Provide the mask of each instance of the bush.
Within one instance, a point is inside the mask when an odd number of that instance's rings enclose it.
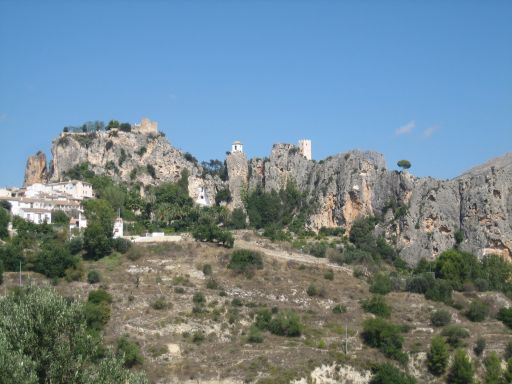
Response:
[[[489,310],[489,306],[485,303],[481,302],[483,301],[476,300],[471,303],[468,309],[465,314],[467,318],[471,321],[476,322],[480,322],[484,320],[488,316]]]
[[[60,210],[55,210],[51,212],[51,221],[53,224],[64,225],[69,225],[70,219],[66,213],[64,211]]]
[[[89,271],[87,276],[87,280],[89,284],[95,284],[100,282],[101,280],[101,276],[99,272],[95,270],[91,270],[93,271]]]
[[[124,254],[128,252],[132,245],[130,241],[126,239],[120,238],[116,238],[112,240],[113,246],[114,249],[118,252],[122,254]]]
[[[161,296],[151,303],[151,307],[156,310],[163,310],[168,308],[169,306],[169,305],[165,299],[165,298]]]
[[[193,296],[192,300],[194,304],[199,305],[203,305],[206,303],[206,299],[203,293],[201,292],[196,292]]]
[[[66,269],[76,267],[79,261],[77,257],[71,255],[68,248],[56,242],[49,242],[51,243],[44,244],[35,261],[33,270],[37,272],[41,273],[50,278],[55,278],[64,277]]]
[[[401,351],[403,342],[403,337],[400,333],[400,327],[381,318],[374,318],[372,319],[368,319],[363,322],[363,328],[362,337],[364,342],[371,347],[377,348],[388,357],[395,359],[402,363],[407,362],[407,355]]]
[[[117,341],[117,349],[116,347],[117,355],[124,361],[123,365],[128,368],[130,368],[136,365],[142,365],[143,361],[143,357],[140,351],[139,344],[129,339],[128,335],[122,335]]]
[[[387,318],[391,315],[391,309],[389,305],[384,300],[383,296],[379,295],[373,295],[371,298],[367,299],[362,302],[362,306],[364,310],[375,315]]]
[[[263,259],[261,253],[251,250],[242,249],[238,250],[235,250],[231,255],[229,263],[227,268],[232,270],[237,273],[242,273],[249,277],[253,275],[255,270],[259,269],[263,269]]]
[[[94,290],[89,292],[88,298],[88,302],[92,303],[97,304],[104,302],[109,304],[112,303],[112,297],[108,292],[101,288],[100,289]]]
[[[439,376],[443,374],[447,368],[449,355],[448,348],[447,344],[444,338],[440,336],[433,336],[430,349],[427,355],[427,365],[430,372],[435,375]]]
[[[246,228],[246,224],[247,216],[244,211],[240,208],[235,208],[232,212],[230,217],[229,224],[233,229],[242,229]]]
[[[345,233],[345,229],[341,227],[327,228],[329,227],[321,227],[319,231],[319,234],[323,236],[341,236]]]
[[[476,256],[470,253],[458,251],[458,250],[453,249],[443,252],[436,260],[435,272],[437,277],[447,280],[450,282],[454,289],[459,290],[463,289],[463,284],[467,281],[471,281],[478,277],[480,265]]]
[[[334,278],[334,274],[333,270],[330,269],[325,272],[324,273],[324,279],[332,281]]]
[[[332,312],[335,314],[339,314],[346,313],[347,311],[347,307],[341,304],[337,304],[332,308]]]
[[[447,325],[440,334],[446,337],[448,343],[453,347],[459,347],[463,345],[463,339],[470,337],[468,330],[458,325]]]
[[[406,290],[410,292],[424,294],[430,289],[434,287],[435,283],[435,278],[432,273],[423,273],[414,276],[407,280],[406,286]]]
[[[508,308],[502,307],[499,311],[496,317],[499,320],[504,323],[507,327],[512,328],[512,308]]]
[[[485,349],[486,345],[486,341],[483,337],[479,337],[476,342],[474,347],[473,350],[476,356],[480,356],[483,352]]]
[[[317,296],[318,297],[324,297],[326,296],[326,292],[324,288],[322,287],[317,287],[315,284],[311,283],[306,290],[306,294],[307,292],[308,296],[313,297]]]
[[[255,322],[255,326],[259,328],[261,330],[267,330],[269,329],[269,325],[272,318],[272,314],[269,310],[265,308],[258,311],[256,315]]]
[[[156,170],[153,165],[149,164],[147,164],[146,169],[148,174],[154,179],[156,179]]]
[[[212,266],[209,264],[204,264],[202,268],[202,271],[205,276],[209,276],[212,275]]]
[[[433,326],[439,327],[444,326],[450,323],[451,321],[451,314],[446,310],[441,310],[443,309],[432,312],[430,319]]]
[[[73,237],[67,244],[69,250],[72,255],[75,255],[82,251],[83,247],[83,239],[80,237]]]
[[[87,324],[90,328],[96,330],[100,330],[107,324],[110,317],[111,312],[109,304],[105,302],[103,302],[96,304],[91,302],[87,302],[84,307]]]
[[[474,381],[474,369],[471,362],[468,357],[466,353],[463,349],[458,349],[455,354],[448,376],[447,381],[448,384],[472,384]]]
[[[372,282],[370,286],[370,292],[376,294],[385,295],[390,292],[392,291],[392,282],[388,274],[380,273],[378,273],[373,276]]]
[[[297,337],[301,335],[302,331],[302,325],[298,316],[295,312],[290,310],[288,311],[281,311],[269,322],[268,327],[269,331],[273,334],[281,336],[293,337]]]
[[[448,281],[440,279],[434,279],[434,285],[428,289],[425,293],[425,298],[429,300],[447,303],[451,302],[452,294],[452,286]]]
[[[218,243],[228,248],[232,248],[234,244],[234,240],[233,236],[230,231],[219,228],[217,225],[211,223],[209,224],[196,225],[192,231],[192,235],[196,240],[203,241]]]
[[[500,384],[504,383],[502,376],[501,360],[497,356],[496,352],[492,352],[485,358],[484,363],[485,368],[484,383],[487,384]]]
[[[402,372],[397,368],[390,364],[384,363],[385,364],[380,364],[373,367],[372,370],[373,375],[370,381],[370,384],[416,384],[416,380],[412,377],[407,374]]]
[[[252,325],[249,330],[249,333],[247,339],[249,343],[262,343],[263,341],[263,337],[260,330],[256,325]]]

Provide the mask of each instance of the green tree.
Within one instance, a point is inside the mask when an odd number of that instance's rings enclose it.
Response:
[[[386,363],[380,364],[372,368],[373,375],[371,379],[370,384],[415,384],[416,380],[412,377],[402,372],[397,368],[390,364]]]
[[[386,356],[397,360],[402,363],[407,362],[407,355],[402,352],[403,337],[400,333],[400,327],[381,318],[377,317],[378,318],[368,319],[363,322],[363,328],[362,337],[364,342],[371,347],[379,348]]]
[[[0,298],[0,370],[1,374],[0,383],[22,383],[26,384],[47,383],[63,384],[68,383],[84,384],[95,383],[123,383],[136,384],[148,382],[142,373],[131,372],[122,367],[122,362],[106,350],[99,335],[90,333],[87,327],[83,304],[60,296],[51,290],[34,287],[29,287],[13,291],[5,297]]]
[[[53,224],[64,225],[69,225],[70,218],[68,216],[64,211],[60,210],[56,210],[51,212],[51,221]]]
[[[511,358],[507,360],[507,365],[506,369],[503,374],[504,384],[511,384],[512,382],[512,358]]]
[[[447,379],[447,384],[474,384],[474,369],[472,364],[469,358],[466,353],[463,349],[457,349],[451,366],[449,372]]]
[[[76,267],[79,261],[77,257],[72,256],[68,248],[62,244],[55,242],[51,242],[44,244],[42,249],[37,256],[36,261],[35,259],[33,270],[37,272],[41,273],[50,278],[54,278],[63,277],[66,269]]]
[[[448,346],[444,338],[440,336],[433,336],[430,349],[427,355],[427,364],[429,371],[433,374],[438,376],[444,373],[448,364],[449,353],[448,352]]]
[[[403,170],[409,169],[411,166],[411,165],[410,161],[403,159],[404,160],[400,160],[397,162],[397,166],[401,168]]]
[[[467,252],[462,252],[454,249],[443,252],[437,259],[436,262],[435,271],[436,277],[448,280],[456,290],[461,290],[465,282],[473,280],[479,276],[480,270],[480,265],[476,256]]]
[[[4,239],[8,237],[9,236],[8,229],[8,225],[10,221],[10,216],[7,210],[2,207],[0,207],[0,239]]]
[[[234,229],[242,229],[246,228],[246,221],[247,217],[243,209],[240,208],[236,208],[232,211],[229,222],[231,227]]]
[[[378,294],[385,295],[392,291],[393,285],[392,287],[392,282],[388,274],[382,273],[378,273],[373,276],[373,278],[370,287],[370,292],[373,293]]]
[[[101,199],[97,199],[93,200],[89,200],[84,203],[85,213],[88,221],[88,225],[84,232],[84,249],[86,252],[86,257],[97,260],[111,253],[112,247],[113,223],[115,215],[114,211],[108,201]]]
[[[496,352],[491,352],[484,360],[485,371],[484,380],[484,384],[503,384],[502,378],[502,374],[501,361],[497,356]]]
[[[363,309],[368,312],[382,317],[387,318],[391,315],[391,308],[386,302],[383,296],[379,295],[373,295],[372,297],[363,301],[362,304]]]

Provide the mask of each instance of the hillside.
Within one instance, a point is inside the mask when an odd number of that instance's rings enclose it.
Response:
[[[100,283],[90,284],[83,281],[69,282],[61,280],[55,288],[63,295],[85,300],[88,292],[101,286],[112,295],[111,316],[104,330],[106,341],[113,344],[121,335],[126,334],[139,343],[144,359],[143,367],[152,383],[238,384],[245,383],[307,383],[315,376],[315,384],[340,383],[369,383],[370,367],[380,362],[395,363],[376,348],[371,348],[363,342],[362,333],[364,320],[375,316],[362,309],[361,301],[370,297],[368,279],[354,272],[358,267],[333,265],[327,260],[296,253],[284,244],[266,241],[246,230],[236,234],[235,250],[240,247],[263,252],[263,268],[258,270],[250,278],[227,269],[231,251],[212,245],[187,241],[181,243],[134,248],[125,256],[115,254],[97,261],[85,261],[84,271],[97,270],[102,275]],[[474,355],[473,348],[478,338],[486,339],[485,357],[493,350],[501,356],[512,338],[508,329],[493,317],[499,308],[510,305],[510,300],[500,293],[476,291],[468,287],[465,292],[454,292],[452,306],[424,299],[423,295],[399,290],[383,296],[391,308],[390,322],[400,325],[404,339],[403,349],[409,356],[409,362],[400,367],[416,378],[418,383],[445,383],[446,375],[435,378],[426,370],[426,355],[432,337],[447,327],[432,327],[430,317],[434,309],[444,309],[451,314],[453,322],[468,330],[470,337],[462,339],[480,377],[484,374],[483,357]],[[263,307],[277,314],[292,310],[297,314],[303,327],[301,336],[278,336],[266,331],[256,332],[262,340],[250,340],[251,327]],[[491,307],[491,316],[480,322],[471,322],[464,315],[470,303],[477,299],[485,301]],[[25,284],[49,285],[49,281],[35,273],[23,273]],[[4,273],[4,289],[18,285],[18,273]],[[315,285],[318,293],[311,295],[311,284]],[[341,313],[332,310],[338,305]],[[391,268],[382,264],[384,270]]]

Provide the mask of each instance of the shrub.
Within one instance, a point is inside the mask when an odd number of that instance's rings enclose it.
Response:
[[[244,211],[240,208],[235,208],[232,212],[230,217],[229,224],[233,229],[242,229],[246,228],[246,224],[247,216]]]
[[[249,343],[262,343],[263,341],[263,337],[260,330],[256,325],[252,325],[249,330],[248,336],[247,339]]]
[[[193,296],[192,300],[194,304],[199,305],[203,305],[207,302],[206,301],[204,294],[201,292],[196,292]]]
[[[324,274],[324,279],[332,281],[334,278],[334,274],[333,270],[329,269],[331,270],[327,270]]]
[[[101,280],[101,276],[99,272],[95,270],[93,270],[88,272],[87,279],[88,283],[91,284],[99,283]]]
[[[462,252],[454,249],[443,252],[436,260],[435,272],[437,277],[447,280],[451,283],[454,289],[461,290],[463,286],[464,282],[473,280],[478,277],[480,265],[475,255],[467,252]]]
[[[112,240],[112,242],[113,248],[118,252],[122,254],[124,254],[128,252],[128,251],[131,247],[131,242],[128,240],[121,238],[116,238]]]
[[[208,289],[212,289],[212,290],[220,288],[219,287],[219,285],[215,279],[211,278],[207,280],[206,287]]]
[[[448,343],[453,347],[459,347],[463,345],[462,340],[470,336],[468,330],[458,325],[447,325],[440,334],[446,337]]]
[[[379,295],[373,295],[372,297],[363,301],[362,304],[363,309],[368,312],[385,318],[389,317],[391,313],[391,309],[389,305],[384,300],[383,296]]]
[[[51,212],[51,221],[53,224],[64,225],[69,225],[70,219],[66,213],[64,211],[60,210],[55,210]]]
[[[198,344],[202,343],[205,339],[205,337],[204,332],[200,331],[195,331],[192,335],[192,342],[196,344]]]
[[[287,311],[281,311],[269,322],[268,327],[269,331],[275,335],[291,337],[297,337],[301,335],[302,331],[302,325],[298,316],[295,312],[289,310]]]
[[[451,302],[452,294],[452,286],[448,281],[440,279],[435,279],[432,287],[428,288],[425,294],[425,298],[429,300],[447,303]]]
[[[476,342],[474,347],[473,350],[476,356],[480,356],[483,352],[485,349],[486,345],[486,341],[483,337],[479,337]]]
[[[442,310],[437,310],[433,312],[432,313],[430,319],[433,326],[439,327],[444,326],[450,323],[451,321],[451,313],[446,310],[440,309]]]
[[[388,274],[381,273],[377,273],[373,278],[370,287],[370,292],[376,294],[385,295],[390,292],[391,292],[392,288],[392,282]]]
[[[447,384],[472,384],[474,381],[474,369],[471,362],[468,357],[466,353],[463,349],[458,349],[455,354],[447,379]]]
[[[209,264],[204,264],[202,268],[202,271],[204,275],[208,276],[212,274],[212,266]]]
[[[217,225],[211,223],[209,224],[204,224],[195,226],[192,231],[192,235],[196,240],[203,241],[218,243],[228,248],[232,248],[234,244],[234,240],[233,236],[230,231],[219,228]]]
[[[165,299],[165,298],[161,296],[151,303],[151,307],[156,310],[163,310],[168,308],[169,306],[169,305]]]
[[[149,164],[147,164],[146,169],[148,174],[154,179],[156,179],[156,170],[153,165]]]
[[[313,297],[317,296],[318,297],[324,297],[326,296],[326,292],[324,288],[322,287],[317,287],[315,284],[311,283],[306,290],[306,294],[307,292],[308,296]]]
[[[258,311],[256,315],[255,322],[255,326],[262,330],[267,330],[269,327],[270,322],[272,318],[272,314],[269,310],[265,308]]]
[[[34,264],[33,270],[37,272],[41,273],[50,278],[55,278],[64,277],[66,269],[76,267],[78,264],[78,258],[70,254],[68,248],[56,242],[50,242],[43,245],[42,249],[38,254]]]
[[[122,335],[117,341],[117,349],[116,347],[117,354],[123,361],[123,365],[128,368],[130,368],[136,365],[142,365],[143,361],[143,357],[140,351],[139,344],[129,339],[128,335]]]
[[[414,276],[407,280],[406,286],[406,290],[410,292],[424,294],[435,285],[435,279],[432,273],[423,273]]]
[[[380,364],[373,367],[372,370],[373,375],[370,381],[370,384],[416,384],[416,380],[412,377],[407,374],[400,371],[399,369],[392,365],[387,363],[383,363],[385,364]]]
[[[107,302],[103,302],[97,303],[87,302],[84,307],[87,324],[90,328],[96,330],[100,330],[107,324],[110,317],[111,312],[109,304]]]
[[[512,308],[508,308],[502,307],[499,311],[496,317],[496,318],[504,323],[507,327],[512,328]]]
[[[440,336],[433,336],[430,349],[427,355],[427,365],[430,372],[435,375],[438,376],[443,374],[447,368],[449,355],[448,351],[448,347],[446,342],[444,338]]]
[[[489,312],[489,308],[487,304],[482,302],[483,301],[476,300],[471,303],[468,309],[465,314],[467,318],[471,321],[476,322],[480,322],[484,320],[487,316]]]
[[[69,250],[72,255],[75,255],[82,251],[83,247],[83,239],[80,237],[73,237],[67,244],[67,246]]]
[[[332,312],[335,314],[339,314],[348,312],[347,311],[347,307],[341,304],[337,304],[332,308]]]
[[[505,381],[502,378],[502,374],[501,361],[497,356],[496,352],[492,352],[488,355],[487,355],[484,361],[485,370],[484,381],[485,384],[501,384]]]
[[[400,327],[381,318],[375,318],[371,319],[368,319],[363,322],[363,328],[362,337],[364,342],[371,347],[377,348],[387,356],[397,360],[402,363],[407,362],[407,355],[402,352],[403,337],[400,333]]]
[[[252,275],[256,269],[263,269],[263,259],[261,253],[251,250],[241,249],[239,250],[235,250],[231,255],[229,263],[227,267],[237,273],[242,273],[248,276],[252,276]]]
[[[89,292],[88,298],[88,302],[96,304],[102,303],[100,302],[112,303],[112,297],[108,292],[101,288],[100,289],[94,290]]]
[[[341,227],[327,228],[329,227],[321,227],[319,231],[319,234],[325,236],[341,236],[345,233],[345,229]]]

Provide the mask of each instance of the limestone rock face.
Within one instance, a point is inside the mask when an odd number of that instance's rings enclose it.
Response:
[[[260,185],[267,191],[285,188],[287,182],[293,180],[299,189],[306,194],[315,211],[309,218],[309,227],[314,230],[324,227],[344,226],[348,231],[356,218],[372,215],[382,218],[376,232],[383,235],[398,247],[401,257],[412,264],[423,258],[432,259],[455,244],[455,232],[462,231],[464,238],[461,248],[475,253],[480,256],[491,253],[499,254],[512,260],[512,153],[473,169],[452,180],[438,180],[431,178],[416,178],[406,171],[400,172],[387,170],[383,156],[374,152],[353,151],[331,157],[319,162],[310,161],[300,154],[297,147],[287,144],[275,144],[269,160],[251,160],[250,165],[250,177],[248,183],[250,189]]]
[[[242,194],[247,190],[248,182],[248,173],[249,171],[247,158],[243,152],[231,152],[226,159],[226,164],[228,172],[228,187],[231,194],[232,201],[228,206],[230,209],[243,208]]]
[[[110,175],[113,179],[129,182],[139,182],[145,185],[156,185],[167,181],[176,182],[181,176],[181,172],[186,169],[191,177],[200,177],[201,171],[199,166],[193,162],[187,160],[182,152],[172,146],[162,134],[148,134],[144,132],[124,132],[115,130],[111,131],[90,133],[63,133],[53,143],[52,151],[53,159],[52,164],[51,179],[55,181],[61,180],[70,169],[79,164],[88,163],[95,173]]]
[[[26,187],[36,183],[45,183],[48,177],[47,168],[47,161],[46,156],[43,152],[39,151],[34,155],[29,157],[26,164],[24,180],[24,186]]]

